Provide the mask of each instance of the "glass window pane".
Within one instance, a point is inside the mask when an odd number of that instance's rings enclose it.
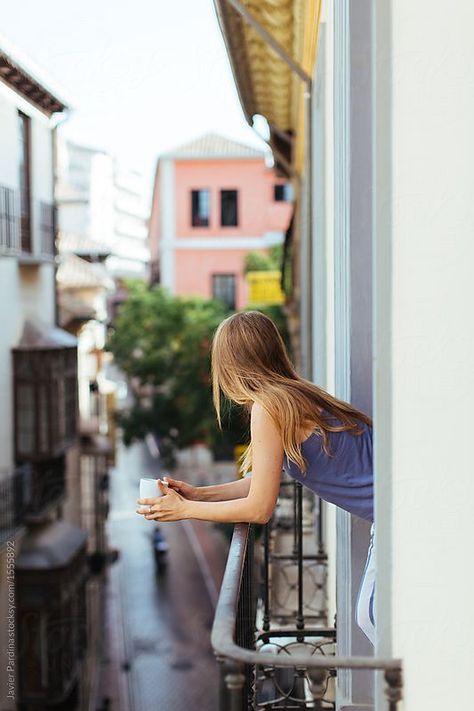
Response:
[[[238,226],[238,195],[237,190],[221,190],[221,226]]]
[[[212,283],[213,297],[222,300],[228,309],[235,310],[235,274],[214,274],[212,277]]]
[[[192,226],[209,226],[210,214],[210,191],[207,189],[200,190],[192,190]]]

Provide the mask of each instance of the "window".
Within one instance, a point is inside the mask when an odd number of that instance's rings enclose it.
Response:
[[[235,308],[235,274],[212,274],[212,291],[213,297],[221,300],[229,309],[234,310]]]
[[[221,190],[221,226],[238,226],[238,195],[237,190]]]
[[[13,349],[15,418],[15,440],[16,458],[19,462],[51,459],[60,455],[75,441],[77,429],[77,347],[48,347],[45,343],[45,347],[20,347]]]
[[[293,199],[293,195],[292,186],[290,182],[285,184],[274,184],[274,201],[290,201]]]
[[[20,208],[20,222],[21,248],[23,252],[31,253],[32,249],[31,234],[31,178],[30,155],[30,118],[21,112],[18,113],[19,127],[19,162]]]
[[[202,189],[200,190],[192,190],[192,219],[191,217],[192,226],[199,227],[205,227],[209,226],[210,216],[210,191],[207,189]]]

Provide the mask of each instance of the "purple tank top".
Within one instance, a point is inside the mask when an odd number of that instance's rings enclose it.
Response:
[[[324,500],[328,501],[353,514],[370,521],[374,522],[373,501],[373,458],[372,427],[358,420],[358,426],[364,430],[361,435],[353,435],[349,431],[335,432],[328,432],[329,450],[334,456],[329,458],[322,448],[322,437],[318,432],[314,432],[301,444],[301,451],[308,464],[305,475],[294,462],[290,462],[285,453],[283,469],[293,478],[309,488]]]

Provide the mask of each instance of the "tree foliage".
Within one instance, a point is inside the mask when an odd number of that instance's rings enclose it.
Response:
[[[134,401],[131,407],[119,415],[119,421],[123,429],[125,445],[152,433],[166,444],[172,439],[175,447],[182,448],[200,440],[213,447],[222,443],[223,436],[218,429],[212,399],[210,376],[210,344],[217,325],[229,314],[221,300],[196,297],[175,297],[159,285],[150,288],[142,282],[127,281],[128,298],[122,305],[108,336],[107,349],[113,353],[115,362],[127,376],[132,388]],[[242,431],[237,413],[231,413],[230,433],[226,436],[235,442],[242,441]]]
[[[267,254],[254,250],[248,252],[245,257],[244,268],[245,275],[249,271],[271,271],[280,270],[281,267],[283,248],[281,243],[276,245],[272,246]]]

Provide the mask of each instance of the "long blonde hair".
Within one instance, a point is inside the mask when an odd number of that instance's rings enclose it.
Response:
[[[361,435],[363,430],[359,428],[360,421],[372,426],[372,419],[345,401],[337,399],[315,384],[297,374],[289,358],[282,338],[274,322],[263,313],[255,310],[234,313],[221,322],[214,333],[211,350],[211,365],[213,400],[219,426],[222,431],[221,396],[243,407],[249,419],[253,402],[258,402],[270,415],[281,433],[283,447],[287,456],[305,473],[308,465],[302,454],[298,437],[306,424],[312,423],[323,439],[323,449],[328,456],[333,456],[329,449],[328,433],[348,430],[355,435]],[[239,471],[245,475],[252,468],[252,441],[241,457]],[[338,425],[330,424],[326,413],[337,418],[342,424]]]

